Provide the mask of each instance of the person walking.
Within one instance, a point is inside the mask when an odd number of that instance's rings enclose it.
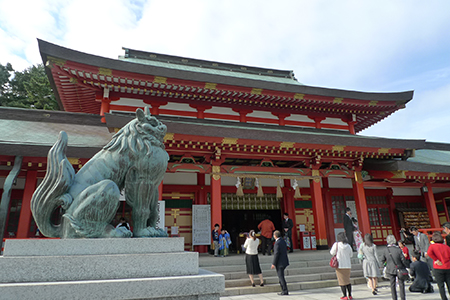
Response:
[[[274,245],[274,256],[272,264],[271,269],[276,269],[282,291],[282,292],[277,295],[288,295],[288,290],[284,272],[286,267],[289,265],[289,260],[287,254],[287,249],[285,241],[281,237],[281,231],[275,230],[273,236],[276,241]]]
[[[444,283],[447,287],[447,289],[450,293],[450,247],[444,244],[443,245],[444,240],[440,232],[434,232],[432,236],[432,240],[434,243],[430,245],[427,252],[429,257],[433,260],[434,264],[435,277],[439,290],[440,295],[442,300],[447,300],[445,288]]]
[[[380,271],[380,265],[377,254],[377,249],[375,244],[374,244],[372,235],[368,233],[364,237],[364,241],[361,245],[359,251],[359,256],[363,256],[363,269],[364,275],[368,280],[369,286],[372,290],[372,294],[375,295],[378,293],[377,286],[377,279],[381,276]]]
[[[245,252],[246,270],[251,282],[252,286],[255,287],[254,279],[254,275],[258,275],[260,280],[260,287],[264,286],[263,277],[258,257],[258,253],[259,239],[255,235],[255,230],[250,230],[249,234],[244,244]]]
[[[336,268],[336,274],[338,281],[338,283],[341,288],[343,295],[340,299],[342,300],[353,299],[352,294],[352,287],[350,282],[351,264],[351,259],[353,255],[353,251],[349,244],[345,232],[340,232],[337,236],[337,242],[333,244],[330,253],[333,257],[335,254],[338,262],[338,268]]]
[[[272,248],[272,240],[273,232],[275,229],[273,222],[270,220],[271,218],[269,215],[265,220],[261,221],[261,222],[258,226],[258,228],[261,232],[261,236],[262,242],[261,251],[264,256],[266,253],[271,256]]]
[[[397,300],[396,282],[398,278],[398,283],[400,292],[400,296],[401,300],[405,300],[405,286],[404,281],[397,277],[397,269],[405,269],[406,267],[405,262],[406,264],[405,258],[401,249],[397,245],[396,238],[392,235],[388,235],[386,239],[387,246],[381,257],[381,263],[386,263],[386,273],[390,281],[391,295],[393,300]]]
[[[288,238],[290,243],[289,248],[290,249],[289,252],[293,252],[293,248],[292,235],[293,222],[289,217],[288,213],[284,213],[283,227],[285,236]]]
[[[346,213],[343,218],[343,221],[345,234],[347,238],[348,243],[354,252],[355,251],[356,251],[353,247],[354,242],[354,238],[353,233],[355,230],[356,229],[353,223],[352,217],[352,213],[350,208],[348,206],[346,209]]]

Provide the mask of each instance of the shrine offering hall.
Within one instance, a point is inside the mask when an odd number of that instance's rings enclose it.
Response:
[[[30,211],[30,199],[46,173],[48,151],[56,140],[60,131],[66,131],[69,139],[67,157],[77,171],[111,139],[112,135],[135,117],[136,109],[148,106],[151,113],[167,126],[165,148],[170,158],[165,176],[159,189],[161,226],[167,227],[169,235],[184,237],[186,250],[207,252],[212,228],[217,223],[231,234],[234,250],[239,250],[240,235],[252,229],[269,216],[280,231],[283,213],[287,211],[294,224],[293,247],[327,249],[335,242],[337,233],[343,231],[343,219],[346,207],[350,207],[362,233],[372,233],[376,244],[385,244],[386,235],[393,234],[398,238],[401,227],[416,226],[421,229],[438,228],[449,219],[448,204],[450,197],[450,145],[425,141],[368,137],[358,133],[406,107],[414,92],[377,93],[316,87],[302,84],[295,77],[293,71],[270,69],[174,56],[123,48],[125,54],[117,59],[99,57],[38,40],[40,53],[61,111],[49,111],[0,107],[0,185],[6,221],[1,227],[4,238],[43,238],[36,227]],[[130,209],[123,195],[113,226],[124,216],[133,227]],[[316,243],[307,245],[303,237],[315,237]],[[54,222],[58,223],[63,209],[55,211]]]

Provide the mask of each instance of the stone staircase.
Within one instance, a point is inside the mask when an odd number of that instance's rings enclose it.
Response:
[[[252,287],[246,271],[245,262],[245,254],[232,254],[227,257],[214,257],[208,254],[201,254],[199,258],[199,267],[214,272],[225,275],[225,290],[220,296],[229,296],[264,293],[275,292],[280,292],[280,288],[276,271],[270,268],[273,256],[264,256],[259,254],[260,263],[263,274],[265,286],[260,288],[259,283],[259,278],[255,275],[255,281],[256,287]],[[329,261],[331,257],[328,250],[319,251],[303,251],[297,250],[289,254],[290,265],[285,272],[289,291],[321,288],[326,287],[338,286],[335,271],[329,265]],[[355,253],[355,257],[352,260],[351,284],[359,284],[367,282],[363,276],[362,266],[357,258]]]

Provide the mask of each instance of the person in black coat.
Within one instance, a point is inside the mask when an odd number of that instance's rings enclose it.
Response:
[[[287,249],[285,241],[281,237],[280,231],[276,230],[273,235],[273,236],[276,241],[274,245],[274,256],[271,268],[272,269],[276,268],[277,274],[282,291],[279,295],[288,295],[288,291],[287,284],[285,280],[285,276],[284,273],[285,269],[289,264],[289,260],[287,254]]]
[[[292,235],[293,222],[289,217],[288,213],[284,213],[283,228],[285,232],[284,234],[288,237],[290,244],[290,251],[288,252],[293,252],[293,248]]]
[[[420,253],[414,252],[412,255],[412,262],[410,266],[410,275],[415,277],[413,284],[409,288],[410,292],[430,293],[434,291],[431,284],[432,280],[432,277],[427,263],[420,261]]]
[[[381,263],[386,263],[386,273],[389,278],[392,298],[393,300],[397,300],[396,285],[397,273],[397,269],[406,269],[406,261],[402,251],[397,245],[395,237],[392,235],[388,235],[386,239],[387,243],[387,246],[381,257]],[[400,292],[400,296],[401,300],[405,300],[405,287],[404,280],[400,280],[398,277],[398,281]]]
[[[354,238],[353,231],[357,230],[356,229],[353,223],[352,218],[352,213],[350,208],[348,206],[346,209],[346,213],[343,218],[343,221],[345,233],[349,244],[353,250],[354,251],[356,251],[354,247],[353,248],[354,242]]]

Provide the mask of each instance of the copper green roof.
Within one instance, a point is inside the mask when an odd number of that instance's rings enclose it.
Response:
[[[211,75],[218,75],[246,79],[260,80],[270,82],[294,85],[303,85],[295,79],[293,71],[289,70],[283,70],[255,67],[233,64],[211,61],[162,54],[151,52],[140,51],[127,48],[123,48],[125,51],[125,56],[119,56],[119,60],[158,67],[166,68],[175,70],[201,73]]]

